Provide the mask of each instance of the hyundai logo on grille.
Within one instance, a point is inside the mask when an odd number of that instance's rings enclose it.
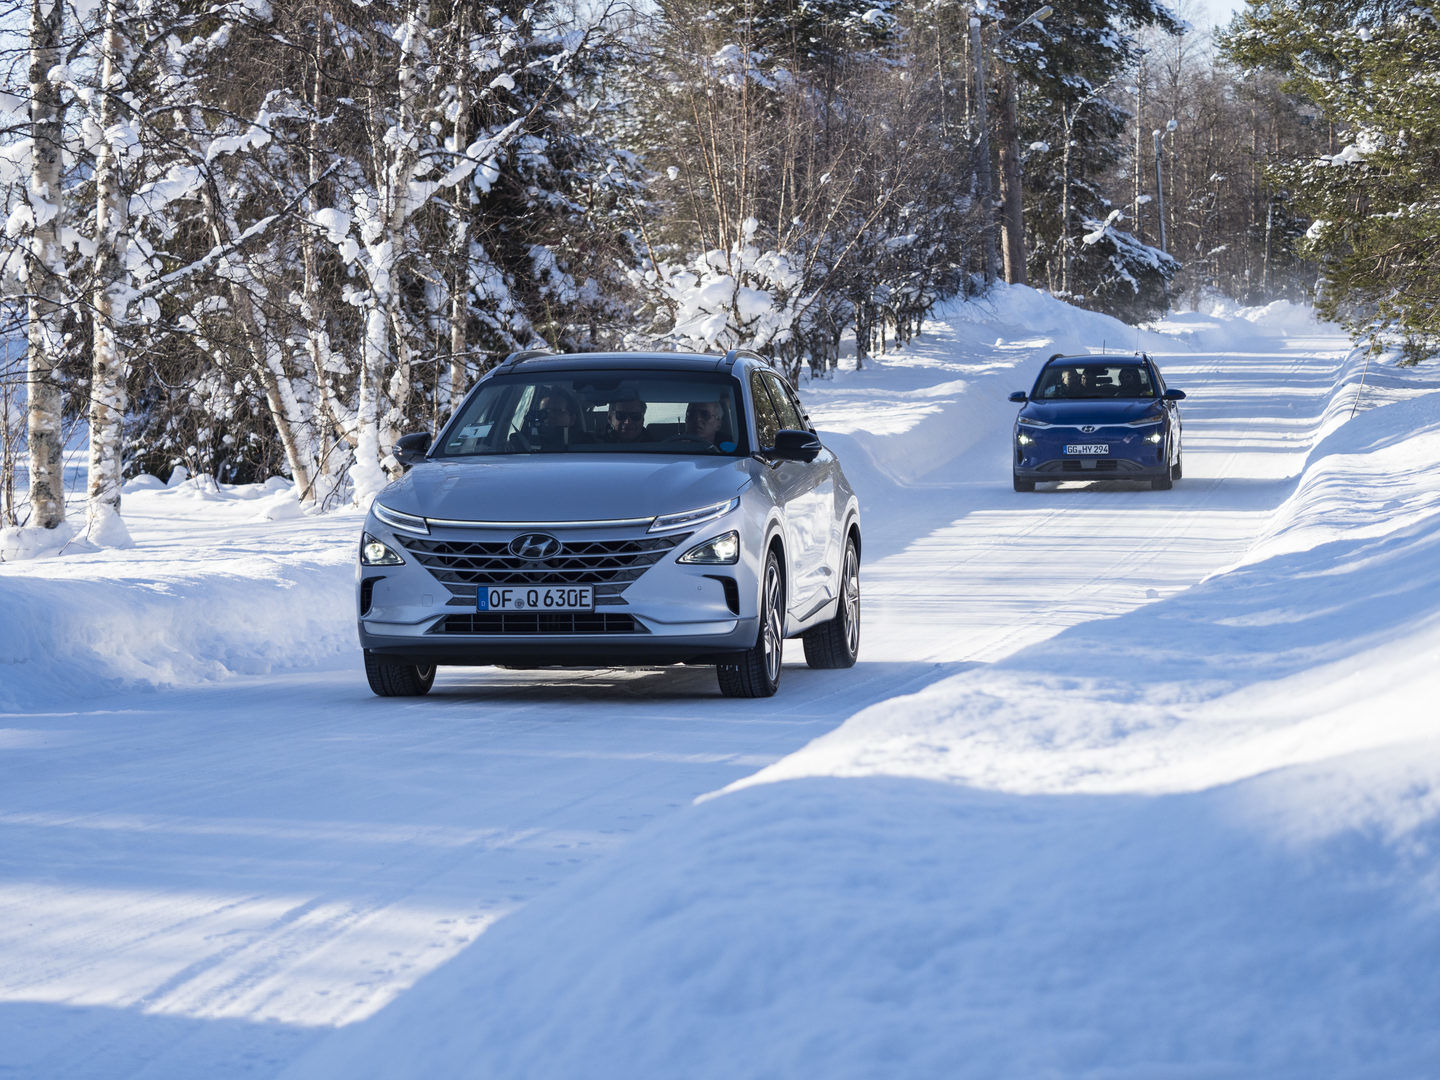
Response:
[[[522,534],[510,542],[508,549],[512,555],[525,560],[541,560],[557,556],[562,550],[562,543],[554,537],[543,533]]]
[[[1097,429],[1097,425],[1083,425],[1078,429],[1082,432],[1087,434],[1095,432]]]

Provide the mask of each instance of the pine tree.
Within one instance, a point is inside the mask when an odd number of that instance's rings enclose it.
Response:
[[[1099,223],[1108,222],[1112,237],[1120,235],[1110,217],[1112,207],[1104,192],[1104,176],[1125,153],[1126,108],[1111,92],[1139,60],[1138,32],[1149,26],[1172,32],[1180,28],[1171,9],[1159,0],[1058,0],[1044,21],[1027,25],[1022,35],[1008,40],[1008,28],[1024,23],[1036,6],[1023,0],[998,0],[986,6],[996,17],[990,40],[999,39],[1000,60],[1012,67],[1019,94],[1017,154],[1023,155],[1030,278],[1107,310],[1120,310],[1112,301],[1117,280],[1126,288],[1173,274],[1175,265],[1127,233],[1118,245],[1081,244]],[[1132,292],[1122,306],[1126,309],[1164,310],[1164,288]],[[1124,268],[1117,279],[1116,262]]]
[[[1313,103],[1335,127],[1341,145],[1318,159],[1293,161],[1274,169],[1276,183],[1292,192],[1295,208],[1312,220],[1304,246],[1321,262],[1322,276],[1317,308],[1326,317],[1339,319],[1377,351],[1397,336],[1406,362],[1440,353],[1440,204],[1435,185],[1440,166],[1440,23],[1430,6],[1406,0],[1365,0],[1361,3],[1305,0],[1249,0],[1249,6],[1224,38],[1222,47],[1240,64],[1282,72],[1286,89]]]

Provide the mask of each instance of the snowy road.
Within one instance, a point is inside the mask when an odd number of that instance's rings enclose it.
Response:
[[[846,459],[867,509],[863,662],[852,672],[809,672],[794,642],[778,698],[749,704],[718,698],[710,670],[560,673],[444,670],[431,696],[414,702],[373,699],[351,656],[283,674],[233,676],[207,684],[54,698],[0,716],[0,1076],[67,1078],[274,1076],[336,1026],[365,1020],[473,941],[495,920],[618,849],[647,825],[794,752],[861,710],[1009,655],[1075,625],[1165,599],[1240,558],[1292,488],[1338,381],[1347,343],[1334,336],[1259,339],[1251,352],[1154,351],[1171,384],[1185,389],[1185,479],[1170,493],[1099,483],[1017,495],[1009,489],[1007,455],[1013,409],[1004,394],[1029,382],[1037,349],[1023,340],[980,352],[958,348],[943,327],[910,349],[914,364],[868,371],[806,395],[816,423],[856,447],[889,415],[888,449],[872,438],[863,460]],[[184,547],[161,512],[117,574],[144,578],[144,548]],[[340,519],[338,538],[319,538],[313,522],[294,523],[318,550],[348,551],[353,520]],[[56,571],[56,588],[84,580],[85,569]]]

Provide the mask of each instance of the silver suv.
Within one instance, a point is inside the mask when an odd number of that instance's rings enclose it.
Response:
[[[759,355],[737,349],[723,356],[674,353],[514,354],[479,381],[433,442],[428,432],[403,436],[392,452],[409,471],[375,498],[364,524],[358,567],[359,632],[370,687],[381,696],[420,695],[431,689],[437,665],[578,666],[714,664],[722,694],[767,697],[779,686],[783,638],[801,636],[810,667],[845,668],[857,659],[860,626],[858,502],[834,455],[820,443],[787,381]]]

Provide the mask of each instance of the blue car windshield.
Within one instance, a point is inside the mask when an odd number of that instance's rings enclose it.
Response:
[[[661,454],[743,456],[749,454],[735,380],[721,373],[658,371],[579,371],[527,373],[520,371],[486,380],[466,402],[459,416],[447,426],[434,457],[455,457],[557,453],[608,454]]]
[[[1044,400],[1123,399],[1152,399],[1157,395],[1148,368],[1140,363],[1103,363],[1093,364],[1075,362],[1054,364],[1046,367],[1039,378],[1033,398]]]

